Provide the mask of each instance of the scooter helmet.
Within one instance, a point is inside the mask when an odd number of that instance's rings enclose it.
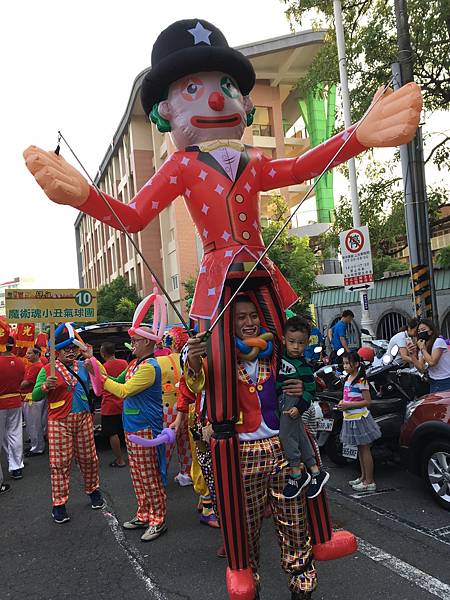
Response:
[[[371,363],[373,362],[375,356],[375,352],[372,348],[367,346],[362,346],[357,352],[359,356],[364,362]]]

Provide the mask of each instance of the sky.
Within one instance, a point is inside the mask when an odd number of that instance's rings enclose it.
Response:
[[[3,242],[0,263],[0,283],[18,276],[36,278],[36,287],[78,287],[78,280],[74,225],[77,213],[73,208],[54,205],[45,195],[25,168],[22,153],[31,143],[52,151],[56,148],[57,130],[61,131],[93,178],[125,110],[135,77],[150,64],[151,48],[158,34],[173,21],[184,18],[203,18],[219,26],[232,46],[244,44],[291,33],[290,26],[284,14],[284,4],[279,0],[229,0],[225,3],[209,0],[171,0],[162,4],[159,11],[157,1],[79,0],[76,4],[52,0],[19,0],[1,3],[0,16],[3,26],[0,38],[0,53],[2,57],[0,106],[2,119],[0,153],[3,174],[2,181],[1,216],[9,244]],[[63,146],[62,153],[70,162],[75,162]],[[309,220],[309,207],[305,206],[304,222]]]
[[[151,48],[158,34],[173,21],[185,18],[202,18],[210,21],[223,30],[230,44],[234,46],[291,33],[280,0],[264,0],[264,11],[261,0],[229,0],[225,3],[199,0],[161,2],[161,9],[156,1],[81,0],[71,3],[54,0],[19,0],[15,2],[2,2],[0,17],[3,24],[0,44],[2,92],[0,102],[2,120],[0,158],[3,167],[1,209],[2,219],[10,244],[3,243],[0,262],[0,283],[18,276],[36,276],[38,287],[78,287],[74,223],[77,213],[73,208],[54,205],[45,195],[25,168],[22,153],[32,143],[50,151],[55,149],[58,129],[62,132],[93,178],[127,106],[133,82],[138,73],[150,65]],[[60,152],[73,164],[66,148]]]

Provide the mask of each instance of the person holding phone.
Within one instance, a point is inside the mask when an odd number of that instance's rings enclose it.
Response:
[[[425,319],[420,321],[418,328],[417,344],[408,343],[408,352],[415,367],[423,372],[428,371],[430,383],[430,392],[433,393],[444,391],[450,391],[450,351],[444,339],[440,337],[438,330],[431,320]]]

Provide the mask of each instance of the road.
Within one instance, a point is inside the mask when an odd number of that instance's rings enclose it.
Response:
[[[126,598],[132,600],[227,600],[224,583],[225,560],[214,556],[220,540],[218,531],[199,525],[192,488],[180,488],[173,480],[173,471],[168,488],[168,533],[154,542],[145,544],[139,541],[139,531],[124,532],[118,524],[134,515],[135,504],[128,469],[110,469],[107,464],[112,460],[111,451],[103,446],[99,450],[101,469],[101,485],[109,506],[102,511],[92,511],[82,490],[79,472],[74,468],[68,510],[72,518],[69,523],[57,526],[51,519],[48,456],[29,459],[21,481],[11,481],[12,491],[0,497],[1,540],[0,549],[0,600],[108,600],[112,598]],[[357,473],[354,466],[337,467],[328,464],[331,474],[328,487],[335,526],[349,529],[358,536],[360,551],[351,557],[328,563],[318,563],[319,585],[313,600],[369,600],[376,599],[417,600],[450,599],[450,514],[432,502],[416,478],[395,465],[379,465],[376,474],[379,492],[365,497],[354,493],[345,483]],[[286,579],[279,566],[279,553],[271,522],[265,521],[262,538],[262,600],[290,600]]]

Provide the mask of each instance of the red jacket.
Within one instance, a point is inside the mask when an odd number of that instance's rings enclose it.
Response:
[[[21,407],[22,399],[20,392],[20,385],[24,377],[25,369],[23,361],[19,358],[13,355],[6,355],[4,356],[0,356],[0,409],[8,409]]]
[[[250,433],[255,431],[260,427],[262,415],[268,428],[275,430],[279,430],[279,419],[277,413],[277,398],[275,384],[274,366],[269,359],[259,360],[259,376],[256,384],[250,380],[242,366],[238,363],[238,387],[239,415],[235,430],[239,433]],[[196,394],[190,390],[183,375],[180,381],[177,393],[177,411],[188,412],[190,403],[196,403],[196,413],[200,416],[201,406],[201,392]]]
[[[108,197],[109,201],[130,232],[140,231],[178,196],[184,196],[187,207],[203,243],[204,253],[190,315],[197,318],[212,318],[217,309],[221,297],[223,286],[232,263],[251,263],[265,250],[261,234],[258,193],[303,182],[317,176],[333,157],[349,135],[347,131],[335,136],[326,142],[299,157],[274,160],[268,158],[255,148],[246,146],[240,154],[236,172],[233,176],[227,173],[211,152],[201,152],[197,146],[173,153],[128,205]],[[88,199],[79,209],[118,230],[122,228],[93,186]],[[287,308],[297,300],[297,296],[277,268],[266,257],[262,266],[271,277],[283,308]],[[336,166],[366,149],[359,143],[354,135],[331,166]],[[238,256],[244,248],[246,256]]]

